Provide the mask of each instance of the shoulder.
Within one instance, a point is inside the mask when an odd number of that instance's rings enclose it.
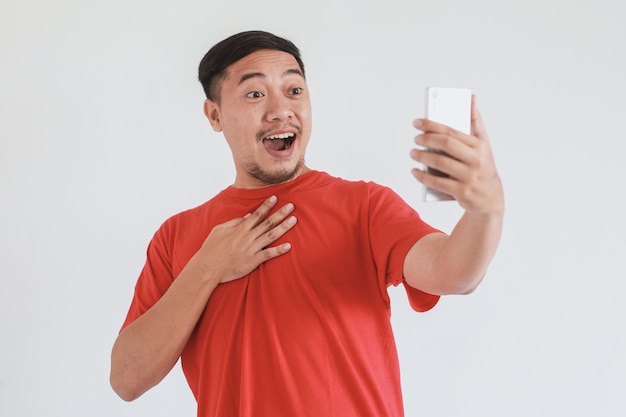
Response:
[[[205,224],[210,215],[216,211],[216,207],[223,198],[223,192],[221,192],[209,200],[199,205],[179,212],[172,215],[163,222],[156,233],[157,236],[161,235],[170,237],[181,232],[191,229],[201,229],[198,226]]]
[[[332,203],[338,206],[349,207],[359,207],[373,209],[384,209],[385,207],[391,209],[396,209],[400,206],[405,210],[413,210],[394,190],[387,186],[374,181],[358,180],[351,180],[333,176],[324,172],[311,171],[312,177],[314,176],[314,180],[309,183],[308,191],[314,196]],[[323,200],[319,202],[323,204]]]
[[[334,189],[349,192],[374,193],[378,192],[387,193],[393,193],[393,191],[388,187],[373,181],[345,179],[341,177],[334,176],[322,171],[311,171],[310,173],[312,181],[310,185],[316,185],[326,187],[330,186]]]

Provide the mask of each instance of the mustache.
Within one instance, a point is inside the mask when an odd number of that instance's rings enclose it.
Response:
[[[288,130],[288,128],[291,128],[295,130],[298,135],[301,133],[301,127],[298,125],[289,122],[285,124],[276,125],[269,128],[265,129],[262,130],[257,133],[257,140],[261,140],[267,136],[269,132],[275,131],[278,130]]]

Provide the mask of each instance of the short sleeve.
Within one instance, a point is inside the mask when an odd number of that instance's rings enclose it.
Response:
[[[165,293],[173,281],[172,266],[170,252],[168,243],[168,230],[166,222],[154,235],[148,246],[145,264],[137,280],[132,301],[124,323],[122,327],[122,330],[152,307]]]
[[[404,280],[403,273],[404,260],[411,247],[423,236],[440,231],[422,220],[418,213],[399,196],[388,188],[370,182],[369,228],[371,247],[376,265],[380,288],[386,294],[387,286],[403,284],[406,290],[411,307],[416,311],[423,312],[428,310],[435,306],[440,297],[409,286]]]

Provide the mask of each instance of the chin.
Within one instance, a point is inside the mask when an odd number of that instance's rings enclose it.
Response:
[[[297,177],[304,167],[304,160],[300,160],[294,167],[282,167],[270,170],[269,169],[265,169],[255,164],[247,167],[247,170],[249,174],[263,184],[270,185],[280,184],[291,180]]]

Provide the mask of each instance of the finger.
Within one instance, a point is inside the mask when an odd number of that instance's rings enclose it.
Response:
[[[466,134],[447,125],[423,118],[414,120],[413,125],[418,129],[425,133],[436,133],[449,135],[453,135],[457,134],[466,136]]]
[[[273,243],[281,237],[288,231],[295,226],[297,222],[297,218],[295,216],[291,216],[283,221],[275,227],[267,231],[258,238],[259,244],[259,248],[265,248]]]
[[[411,158],[429,168],[433,168],[444,173],[454,177],[453,173],[460,170],[464,165],[462,161],[446,153],[430,149],[411,149]]]
[[[458,179],[463,177],[468,167],[461,160],[454,158],[447,154],[440,152],[435,152],[430,150],[416,149],[411,150],[411,158],[424,165],[427,173],[440,176],[445,175]]]
[[[424,132],[444,133],[455,130],[445,125],[428,119],[422,118],[414,120],[413,124],[415,128],[416,128]]]
[[[489,140],[482,118],[477,106],[477,100],[476,95],[472,95],[471,118],[471,132],[472,136],[478,137],[480,139],[488,142]]]
[[[412,171],[413,176],[422,184],[428,187],[442,192],[454,196],[455,191],[459,185],[458,181],[450,177],[442,177],[437,175],[433,175],[424,170],[421,170],[417,168],[413,168]]]
[[[277,211],[273,214],[265,219],[260,223],[255,226],[253,230],[255,238],[257,238],[273,228],[285,219],[294,209],[294,205],[291,203],[287,203]]]
[[[416,136],[415,141],[417,144],[420,137],[427,137],[431,135],[436,135],[441,138],[453,138],[456,140],[469,146],[473,146],[475,140],[469,135],[446,125],[442,124],[426,119],[418,119],[414,121],[414,126],[423,131],[423,134]]]
[[[442,152],[455,159],[460,161],[464,161],[471,157],[472,149],[474,144],[471,137],[461,134],[461,136],[452,136],[444,134],[426,133],[415,137],[415,143],[421,146],[427,147],[429,151],[436,150]]]
[[[266,261],[286,253],[291,249],[291,243],[284,243],[277,246],[265,248],[256,254],[257,260],[259,264]]]
[[[272,195],[267,199],[254,211],[248,215],[245,216],[245,220],[251,223],[251,228],[253,228],[259,224],[263,222],[267,215],[270,211],[276,204],[277,200],[276,196]]]
[[[235,218],[225,222],[221,224],[221,226],[228,227],[233,227],[238,225],[244,221],[246,217],[250,215],[251,214],[248,214],[242,218]]]

